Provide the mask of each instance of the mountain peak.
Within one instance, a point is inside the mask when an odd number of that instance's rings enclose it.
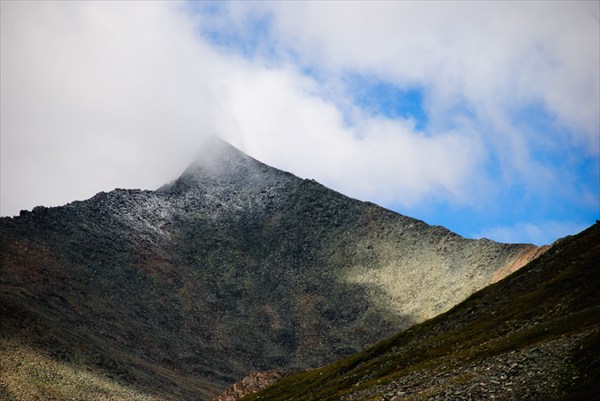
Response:
[[[115,190],[84,201],[0,221],[0,359],[4,362],[1,373],[17,372],[4,383],[18,383],[0,391],[12,398],[29,399],[29,389],[37,389],[39,380],[25,372],[26,365],[14,356],[30,355],[29,344],[39,344],[41,355],[57,355],[56,364],[81,360],[72,371],[115,377],[162,399],[210,400],[229,384],[253,371],[303,369],[322,365],[444,311],[493,280],[496,273],[522,259],[532,246],[470,240],[372,204],[348,198],[311,180],[304,180],[259,162],[219,138],[209,138],[198,153],[198,157],[177,180],[158,191]],[[78,378],[53,381],[44,396],[84,381]],[[82,398],[99,399],[98,387],[82,384]],[[114,395],[110,399],[132,399]]]
[[[199,167],[210,168],[229,167],[233,167],[232,164],[238,163],[244,160],[253,159],[249,156],[218,136],[210,135],[201,146],[197,154],[195,159],[190,168]]]
[[[200,190],[209,188],[213,190],[226,188],[234,192],[246,192],[253,193],[277,187],[284,183],[299,179],[291,174],[269,166],[253,158],[217,136],[211,136],[205,140],[194,160],[178,179],[160,188],[160,192],[187,192],[191,190]]]

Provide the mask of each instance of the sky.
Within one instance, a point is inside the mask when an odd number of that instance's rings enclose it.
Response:
[[[117,188],[155,189],[177,177],[192,162],[205,138],[216,135],[261,161],[304,178],[314,179],[348,196],[375,203],[434,225],[442,225],[465,237],[544,244],[586,228],[600,218],[600,7],[599,1],[470,2],[177,2],[1,1],[0,215],[13,216],[38,205],[57,206]]]

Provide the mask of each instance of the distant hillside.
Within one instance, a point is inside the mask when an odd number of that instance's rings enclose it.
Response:
[[[310,180],[304,180],[262,164],[216,138],[208,143],[196,162],[177,180],[156,191],[117,190],[57,208],[38,207],[15,218],[0,218],[0,397],[22,399],[91,399],[154,399],[209,400],[231,383],[254,371],[276,369],[299,370],[322,365],[360,350],[381,339],[442,312],[537,255],[539,249],[531,245],[511,245],[465,239],[441,227],[434,227],[371,204],[351,199]]]
[[[325,367],[285,378],[263,392],[247,397],[242,400],[388,400],[600,400],[600,252],[600,223],[575,236],[564,238],[543,255],[513,275],[476,293],[448,312],[379,343],[363,352],[348,357]]]

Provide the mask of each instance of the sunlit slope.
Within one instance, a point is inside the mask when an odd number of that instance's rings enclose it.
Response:
[[[579,234],[562,239],[543,255],[511,276],[474,294],[448,312],[411,328],[364,351],[324,367],[286,378],[257,395],[248,396],[243,400],[463,400],[585,400],[600,399],[600,241],[600,223]]]

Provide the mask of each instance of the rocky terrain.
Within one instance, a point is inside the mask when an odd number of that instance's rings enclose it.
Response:
[[[287,375],[286,372],[278,371],[265,371],[261,372],[255,372],[247,376],[239,382],[232,385],[215,399],[215,401],[235,401],[247,395],[255,393],[268,387]]]
[[[14,218],[0,218],[0,399],[157,399],[208,400],[251,372],[278,369],[293,371],[319,366],[361,350],[375,342],[440,313],[537,256],[540,250],[532,245],[499,244],[489,240],[468,240],[440,227],[394,213],[373,204],[350,199],[311,180],[305,180],[264,165],[218,139],[213,139],[181,178],[155,191],[119,189],[56,208],[37,207]]]
[[[388,401],[413,400],[600,400],[600,250],[600,222],[594,226],[576,236],[562,239],[543,255],[509,277],[476,293],[446,313],[411,328],[364,351],[324,367],[284,378],[261,392],[248,396],[242,400],[383,400]]]

